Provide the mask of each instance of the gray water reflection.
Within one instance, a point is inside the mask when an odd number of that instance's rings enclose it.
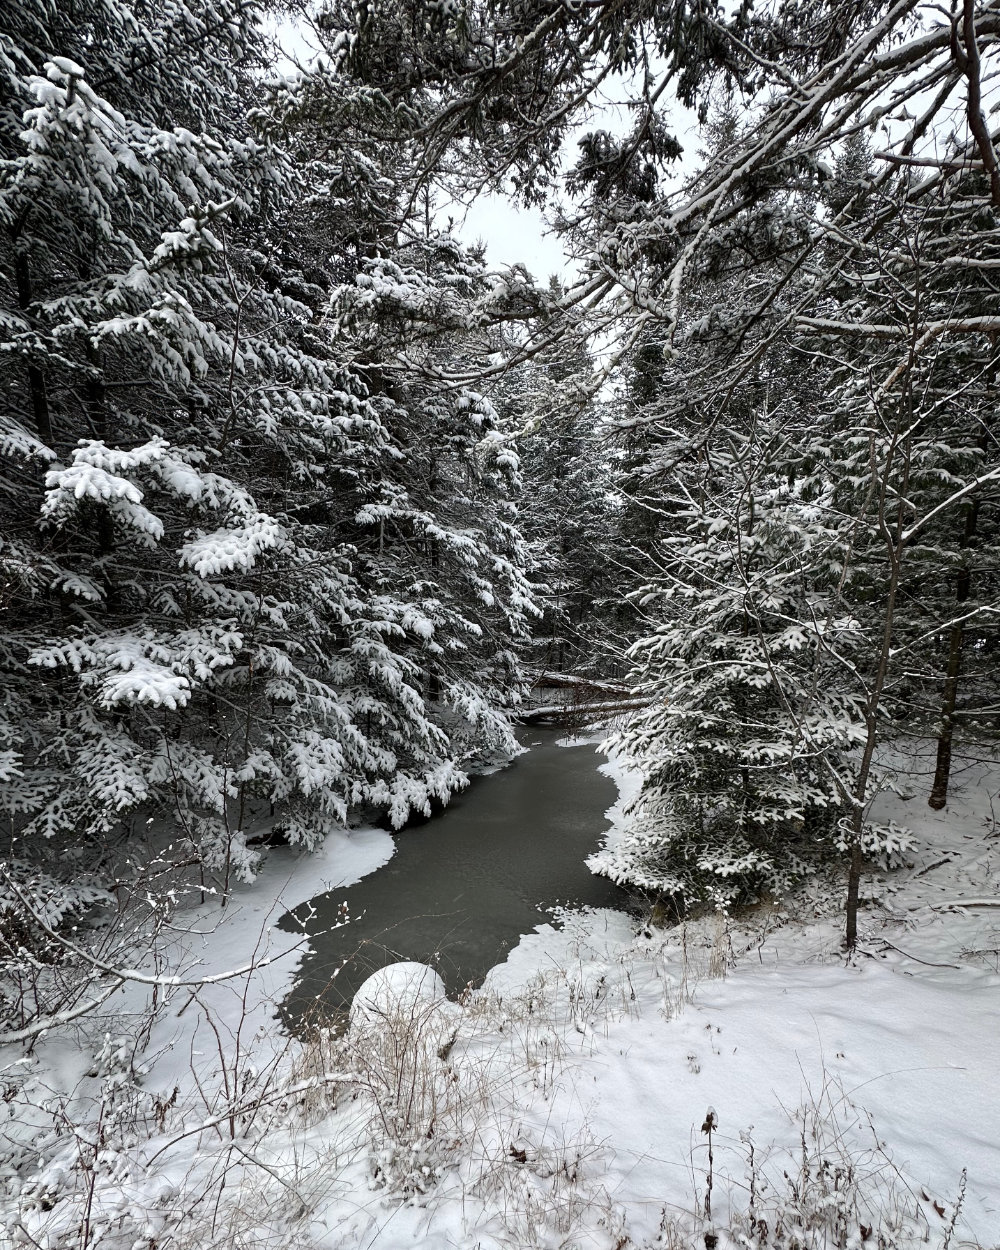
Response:
[[[282,919],[281,926],[299,931],[303,920],[312,942],[280,1014],[291,1029],[317,1013],[320,1018],[348,1005],[357,988],[374,969],[405,958],[435,965],[452,994],[471,982],[476,984],[532,929],[549,918],[544,909],[556,904],[621,908],[627,901],[623,891],[587,870],[584,861],[608,826],[603,814],[615,800],[615,784],[596,771],[601,761],[592,746],[558,747],[556,730],[530,729],[520,735],[530,750],[500,772],[477,779],[437,817],[397,835],[395,855],[385,866],[352,887],[321,894]],[[345,901],[354,920],[346,928],[325,932]]]

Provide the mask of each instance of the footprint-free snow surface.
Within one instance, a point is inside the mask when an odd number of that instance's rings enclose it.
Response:
[[[992,1250],[1000,1245],[1000,835],[1000,768],[976,763],[961,770],[943,813],[926,807],[927,759],[900,760],[899,789],[880,814],[912,827],[918,843],[899,870],[866,876],[859,947],[849,959],[842,951],[841,879],[738,917],[710,917],[667,932],[637,932],[629,916],[602,908],[569,913],[557,928],[529,909],[535,927],[461,1004],[437,997],[426,1010],[386,1011],[386,1027],[301,1043],[275,1026],[275,1006],[289,991],[301,946],[270,919],[314,895],[320,883],[355,882],[391,860],[392,838],[380,830],[345,832],[309,858],[275,847],[257,881],[221,908],[211,901],[178,917],[161,966],[179,974],[179,984],[163,985],[152,1017],[149,987],[133,982],[94,1021],[51,1031],[28,1053],[13,1045],[0,1054],[6,1094],[0,1132],[0,1244],[78,1249],[85,1220],[92,1248],[249,1246],[262,1250],[702,1250],[712,1239],[719,1250]],[[516,895],[522,863],[488,836],[489,777],[464,800],[484,821],[480,850],[497,849],[492,871]],[[525,799],[524,838],[543,838]],[[701,1129],[713,1108],[711,1195],[708,1136]],[[250,964],[252,971],[222,981],[221,972]],[[612,818],[611,840],[622,827],[621,800]],[[623,797],[635,778],[615,771]],[[430,827],[400,837],[416,847]],[[599,813],[608,799],[604,788],[592,800]],[[88,1143],[103,1140],[98,1167]]]

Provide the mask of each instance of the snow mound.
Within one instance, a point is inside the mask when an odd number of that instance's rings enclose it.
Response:
[[[350,1011],[350,1025],[354,1029],[399,1016],[421,1017],[435,1004],[447,1001],[444,982],[438,973],[427,965],[412,961],[402,961],[379,969],[363,983],[356,993]]]

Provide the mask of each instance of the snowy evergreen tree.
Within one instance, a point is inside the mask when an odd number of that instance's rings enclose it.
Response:
[[[485,394],[462,383],[461,376],[484,366],[492,353],[489,326],[498,295],[481,261],[449,235],[404,230],[361,268],[353,283],[336,290],[337,344],[356,360],[378,362],[363,366],[373,405],[392,441],[386,475],[376,483],[357,518],[368,530],[360,545],[365,579],[389,617],[402,623],[414,682],[443,741],[452,740],[456,759],[511,750],[513,743],[504,711],[519,694],[520,678],[515,649],[535,611],[513,499],[519,488],[519,460],[508,427]],[[451,778],[438,787],[443,800],[457,782]]]
[[[995,522],[997,464],[992,434],[996,297],[981,275],[992,264],[995,209],[974,179],[913,178],[906,170],[887,187],[866,194],[866,211],[858,215],[859,243],[839,261],[840,289],[830,284],[830,300],[799,321],[804,347],[840,364],[816,413],[829,429],[827,454],[836,484],[836,505],[851,522],[851,549],[843,595],[868,637],[863,659],[851,673],[864,706],[865,743],[855,772],[847,939],[854,941],[860,860],[870,846],[865,823],[869,800],[878,789],[877,745],[901,721],[920,734],[936,728],[939,747],[929,801],[936,808],[945,804],[966,633],[976,641],[964,658],[973,703],[990,704],[992,683],[979,663],[995,649]]]
[[[865,858],[896,854],[907,842],[903,831],[870,823],[870,802],[884,784],[875,749],[901,717],[915,717],[932,677],[928,645],[944,635],[950,639],[944,715],[952,717],[961,632],[971,620],[983,643],[990,636],[990,554],[980,558],[983,601],[970,600],[970,564],[979,515],[992,504],[988,399],[993,347],[975,336],[990,324],[979,283],[946,273],[953,247],[938,241],[959,223],[953,207],[940,204],[936,177],[920,187],[904,175],[874,193],[856,168],[829,199],[852,243],[831,240],[805,197],[801,204],[747,200],[693,260],[674,342],[681,359],[661,376],[681,399],[650,398],[642,418],[658,432],[646,502],[659,535],[650,544],[655,581],[641,594],[643,606],[662,604],[669,622],[635,647],[640,679],[654,702],[618,740],[639,760],[646,778],[631,839],[595,861],[606,872],[666,893],[683,906],[693,898],[727,904],[748,888],[786,886],[822,848],[850,852],[848,940],[855,940],[858,878]],[[791,281],[777,281],[783,258],[817,249],[829,269],[823,276],[815,262]],[[931,348],[944,332],[964,336],[956,351]],[[738,288],[726,274],[744,273]]]
[[[4,554],[20,573],[9,609],[6,740],[13,751],[3,796],[25,842],[79,833],[99,843],[116,836],[124,822],[170,810],[210,866],[246,873],[253,862],[242,832],[256,798],[282,798],[310,810],[310,819],[291,823],[292,834],[312,841],[382,769],[341,704],[321,634],[356,615],[346,552],[298,526],[286,507],[289,494],[318,489],[341,462],[378,453],[381,434],[354,384],[309,337],[310,308],[266,285],[266,235],[283,227],[279,214],[258,216],[261,201],[279,202],[293,193],[293,174],[265,141],[202,135],[124,116],[90,86],[85,68],[58,56],[28,80],[37,105],[26,113],[21,154],[7,163],[2,208],[15,270],[31,263],[30,300],[10,290],[13,374],[6,440],[18,489]],[[189,43],[192,80],[212,73]],[[313,623],[293,642],[294,620]]]
[[[690,295],[681,345],[654,360],[652,343],[639,350],[625,435],[634,448],[637,428],[642,434],[642,458],[632,452],[627,462],[634,576],[646,576],[632,593],[639,620],[651,623],[632,649],[637,689],[648,703],[614,739],[644,775],[629,837],[591,862],[612,877],[664,896],[678,913],[699,902],[724,907],[767,891],[780,895],[832,853],[845,794],[845,759],[860,736],[860,713],[854,694],[840,682],[828,650],[834,637],[841,654],[853,654],[854,623],[839,604],[837,570],[844,542],[838,519],[830,510],[831,482],[806,450],[814,436],[810,399],[823,374],[813,369],[796,380],[783,350],[767,355],[715,419],[704,420],[711,382],[737,337],[749,335],[740,315],[731,273],[740,270],[751,248],[731,226],[725,267],[712,258]]]
[[[448,241],[424,249],[417,270],[378,254],[400,193],[345,134],[323,163],[298,161],[302,125],[295,83],[268,94],[251,70],[268,54],[244,4],[147,14],[82,4],[56,29],[44,8],[22,7],[4,55],[4,176],[0,191],[7,398],[3,411],[3,690],[0,794],[19,860],[85,845],[83,862],[97,868],[124,835],[164,816],[225,885],[255,866],[247,832],[271,814],[291,841],[313,846],[358,804],[384,806],[397,824],[465,782],[461,763],[477,750],[510,744],[503,708],[517,693],[511,645],[530,606],[508,499],[517,464],[503,439],[493,447],[498,417],[478,394],[424,384],[431,357],[415,368],[413,380],[382,384],[382,350],[394,368],[420,341],[406,336],[410,310],[396,308],[405,330],[363,358],[328,316],[331,293],[353,280],[355,320],[384,314],[401,289],[435,305],[435,265],[446,297],[464,260]],[[92,29],[108,18],[115,56],[88,60]],[[357,124],[361,106],[342,83],[343,112]],[[469,270],[454,281],[484,286]]]
[[[530,552],[529,576],[540,586],[539,603],[543,613],[534,624],[528,655],[534,670],[583,674],[608,672],[605,640],[609,601],[617,598],[616,578],[611,566],[615,503],[611,493],[608,448],[608,426],[602,421],[604,406],[589,395],[592,361],[578,338],[543,351],[509,370],[496,389],[496,402],[520,430],[524,489],[519,522]],[[549,318],[544,312],[529,331],[529,338],[544,338]],[[554,307],[565,292],[558,280],[551,278],[547,295]]]

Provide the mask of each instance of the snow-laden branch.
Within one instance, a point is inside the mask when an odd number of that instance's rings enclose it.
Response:
[[[987,605],[979,605],[968,612],[939,623],[905,645],[893,649],[893,657],[917,650],[922,644],[951,630],[984,616],[1000,616],[1000,608]]]
[[[797,329],[831,334],[860,335],[869,338],[900,341],[910,339],[911,345],[904,359],[899,362],[882,381],[874,395],[876,401],[887,394],[891,389],[912,367],[921,354],[941,336],[952,333],[975,334],[995,334],[1000,331],[1000,316],[985,316],[945,318],[914,327],[901,324],[851,322],[819,317],[798,317],[794,324]]]
[[[49,1030],[71,1022],[99,1007],[124,984],[133,983],[162,989],[181,988],[200,989],[247,976],[294,952],[306,939],[302,938],[287,950],[271,955],[256,956],[249,962],[237,968],[199,977],[149,974],[138,969],[120,968],[101,959],[54,929],[38,911],[5,867],[0,866],[0,873],[5,885],[15,894],[34,924],[50,939],[90,968],[92,972],[111,977],[113,982],[94,998],[51,1016],[46,1016],[21,1029],[0,1034],[0,1045],[15,1044],[30,1040]],[[343,921],[332,927],[340,927]]]
[[[29,1025],[17,1030],[0,1033],[0,1046],[20,1044],[34,1039],[54,1028],[67,1024],[97,1009],[120,988],[124,980],[118,979],[95,998],[77,1004],[73,1007],[35,1021]]]
[[[842,335],[861,335],[865,337],[895,340],[910,339],[914,333],[913,327],[905,324],[892,324],[844,321],[831,318],[801,316],[795,319],[795,329]],[[983,316],[946,318],[919,326],[916,331],[918,348],[945,333],[1000,333],[1000,316]]]
[[[274,1089],[270,1095],[258,1093],[236,1106],[228,1106],[221,1112],[180,1133],[158,1148],[154,1154],[143,1162],[147,1169],[162,1155],[186,1139],[252,1112],[273,1101],[284,1101],[312,1091],[323,1086],[348,1083],[356,1079],[349,1073],[325,1073],[320,1075],[307,1078],[293,1085]]]
[[[955,61],[968,80],[967,115],[969,129],[974,138],[985,168],[989,175],[993,207],[1000,207],[1000,169],[990,133],[982,107],[982,69],[976,29],[975,0],[964,0],[963,9],[962,34],[964,49],[959,47],[957,15],[952,27],[952,54]]]
[[[981,476],[976,477],[928,512],[909,528],[901,533],[899,539],[899,546],[905,545],[922,529],[937,516],[946,511],[966,497],[990,482],[1000,481],[1000,468]]]

